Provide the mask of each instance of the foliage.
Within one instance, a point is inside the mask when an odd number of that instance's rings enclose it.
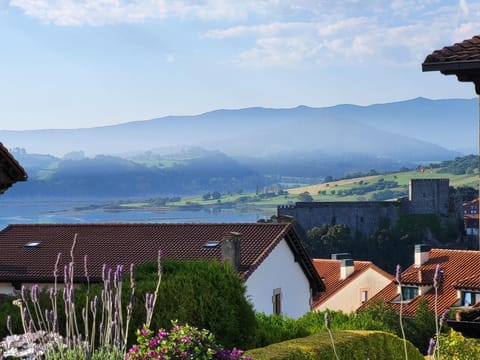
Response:
[[[329,225],[325,224],[320,227],[315,227],[307,232],[307,246],[311,257],[316,257],[320,258],[325,257],[329,258],[332,253],[334,253],[349,251],[352,246],[352,238],[350,234],[350,230],[347,225],[341,224],[337,224]]]
[[[478,190],[472,187],[468,186],[462,186],[458,187],[453,189],[453,190],[455,198],[459,199],[462,203],[467,202],[473,200],[478,197]]]
[[[171,359],[196,359],[200,360],[219,359],[229,359],[233,360],[242,359],[250,359],[242,356],[243,351],[235,349],[233,350],[227,350],[223,349],[216,343],[215,338],[208,330],[196,328],[187,324],[179,326],[177,321],[172,321],[172,327],[171,332],[161,328],[156,334],[151,330],[145,326],[137,331],[137,344],[133,345],[127,355],[126,360]]]
[[[327,331],[324,320],[325,312],[310,312],[297,319],[293,319],[276,315],[257,314],[256,347],[263,347],[275,343]],[[401,336],[398,313],[384,302],[380,302],[369,305],[362,312],[346,314],[340,311],[328,311],[331,330],[375,330],[387,332]],[[435,318],[433,312],[429,310],[425,302],[421,302],[415,318],[404,318],[405,332],[407,339],[424,353],[428,344],[428,339],[435,334]]]
[[[313,197],[311,196],[309,192],[303,192],[297,195],[298,199],[301,202],[311,202],[313,201]]]
[[[440,335],[440,352],[442,360],[462,360],[467,359],[472,360],[476,360],[480,359],[480,341],[476,339],[465,338],[461,333],[457,332],[452,329],[450,329],[449,333]]]
[[[403,344],[402,340],[395,335],[377,331],[333,331],[331,336],[335,339],[336,350],[340,359],[365,360],[367,357],[371,360],[404,360]],[[270,345],[265,347],[247,351],[246,354],[257,360],[270,359],[274,360],[287,359],[291,360],[302,359],[312,359],[332,360],[336,359],[328,334],[325,332]],[[407,342],[408,360],[423,360],[423,357],[417,349],[411,344]]]
[[[152,328],[169,328],[171,319],[176,319],[181,323],[188,323],[196,327],[210,330],[221,344],[229,348],[237,347],[248,348],[253,341],[253,337],[256,321],[252,305],[247,301],[245,284],[234,269],[228,264],[221,264],[215,261],[191,261],[163,260],[163,274],[158,296],[158,306],[152,318]],[[154,286],[156,279],[156,263],[149,263],[138,267],[136,271],[137,293],[143,294]],[[137,294],[136,302],[136,311],[132,320],[132,327],[141,328],[143,324],[145,299]]]
[[[438,173],[448,173],[457,175],[470,173],[474,169],[478,169],[479,165],[479,160],[477,155],[469,155],[462,157],[457,157],[453,160],[443,161],[438,164],[431,164],[431,167],[438,168]]]

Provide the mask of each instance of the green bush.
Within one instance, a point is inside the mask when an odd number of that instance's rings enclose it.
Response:
[[[199,328],[210,330],[220,344],[228,348],[251,348],[253,344],[256,319],[252,304],[246,298],[246,289],[245,284],[236,271],[228,264],[221,264],[215,261],[191,261],[165,260],[163,264],[163,274],[157,301],[154,311],[151,325],[152,329],[164,328],[169,329],[171,325],[171,320],[176,320],[180,323],[187,323]],[[131,328],[138,329],[142,327],[145,321],[145,299],[144,294],[153,290],[157,281],[157,263],[151,263],[140,266],[136,271],[137,297]]]
[[[210,330],[220,344],[228,348],[252,348],[256,321],[254,309],[245,296],[246,289],[243,281],[235,270],[229,265],[216,262],[165,260],[163,264],[163,274],[157,301],[153,313],[151,329],[170,328],[172,319],[182,324],[188,323],[196,327]],[[145,294],[153,292],[156,287],[158,278],[156,262],[137,267],[135,277],[136,287],[133,313],[128,336],[130,346],[135,340],[135,330],[142,328],[146,321]],[[24,332],[20,318],[20,309],[11,302],[19,296],[8,296],[0,302],[0,332],[1,339],[8,335],[6,324],[8,315],[12,317],[13,333],[20,334]],[[75,289],[75,307],[80,331],[83,331],[82,310],[86,302],[87,287],[83,286]],[[65,329],[62,293],[58,291],[59,329],[62,335]],[[127,273],[123,282],[122,303],[126,306],[130,301],[130,285]],[[102,284],[95,284],[88,289],[90,301],[96,295],[101,299]],[[52,309],[47,292],[41,292],[40,297],[43,309]],[[97,317],[97,325],[102,320]],[[126,319],[126,312],[122,317]]]
[[[440,355],[442,360],[462,360],[466,359],[471,360],[480,360],[480,341],[476,339],[466,338],[460,333],[455,331],[452,328],[449,333],[440,335],[439,349]]]
[[[340,359],[359,360],[364,360],[368,358],[371,360],[405,360],[403,340],[393,334],[377,331],[335,331],[332,333],[335,343],[336,351]],[[336,359],[328,333],[321,333],[305,337],[274,344],[261,348],[251,350],[246,352],[246,354],[256,360],[270,359],[275,360],[285,359],[292,360],[311,360],[315,359],[330,360]],[[407,343],[408,360],[424,360],[423,356],[411,343]]]

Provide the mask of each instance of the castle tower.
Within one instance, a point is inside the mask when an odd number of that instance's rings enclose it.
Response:
[[[445,215],[449,213],[449,179],[411,179],[409,185],[409,189],[410,213],[423,214],[431,214],[435,213]]]

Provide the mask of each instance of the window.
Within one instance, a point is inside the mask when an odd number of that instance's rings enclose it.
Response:
[[[361,299],[361,303],[365,303],[368,299],[368,290],[361,290],[361,294],[360,295]]]
[[[419,291],[418,287],[406,286],[402,286],[402,296],[404,301],[407,300],[411,300],[417,296],[418,296]]]
[[[468,291],[462,291],[462,305],[465,306],[470,306],[475,304],[478,302],[480,302],[480,292]]]
[[[273,290],[272,303],[273,301],[273,314],[281,315],[282,314],[281,301],[281,289],[279,288]]]

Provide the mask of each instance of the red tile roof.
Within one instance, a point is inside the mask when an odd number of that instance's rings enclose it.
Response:
[[[18,181],[27,181],[27,175],[24,169],[2,144],[0,142],[0,194],[4,192],[14,183]]]
[[[84,277],[83,264],[84,255],[88,255],[88,272],[92,281],[101,279],[101,271],[104,264],[112,268],[118,265],[128,266],[132,263],[137,265],[151,261],[156,261],[158,250],[162,250],[162,257],[170,259],[188,259],[221,260],[221,246],[210,248],[203,247],[208,242],[221,241],[225,233],[236,232],[241,234],[241,264],[239,273],[246,280],[282,239],[285,239],[310,282],[315,295],[324,287],[295,231],[293,223],[230,223],[188,224],[36,224],[8,225],[0,234],[0,281],[52,282],[57,255],[61,252],[60,272],[63,276],[63,267],[71,261],[70,253],[74,238],[77,233],[74,255],[76,276],[80,278]]]
[[[461,279],[454,283],[453,286],[458,289],[471,289],[480,290],[480,273],[475,275],[474,275],[464,279]]]
[[[454,305],[458,300],[456,287],[464,281],[473,282],[478,285],[478,278],[476,282],[474,278],[479,276],[480,272],[480,251],[462,250],[432,249],[429,253],[429,259],[426,263],[419,267],[413,265],[402,272],[402,284],[411,285],[419,285],[432,286],[426,293],[418,296],[409,302],[403,304],[403,312],[406,317],[414,317],[420,301],[422,299],[426,300],[430,309],[434,311],[435,301],[435,289],[433,288],[433,277],[437,264],[440,265],[443,275],[443,282],[438,290],[437,308],[440,315],[446,309]],[[360,311],[370,304],[375,302],[384,301],[398,310],[400,305],[391,303],[398,295],[397,281],[393,281],[360,308]]]
[[[334,294],[357,278],[368,269],[372,269],[378,272],[388,278],[393,279],[394,276],[386,272],[369,261],[354,261],[354,269],[353,273],[345,279],[341,280],[340,277],[340,272],[341,260],[329,259],[313,259],[313,263],[317,272],[321,276],[325,286],[325,292],[322,293],[318,301],[313,302],[314,308],[320,305],[334,295]]]

